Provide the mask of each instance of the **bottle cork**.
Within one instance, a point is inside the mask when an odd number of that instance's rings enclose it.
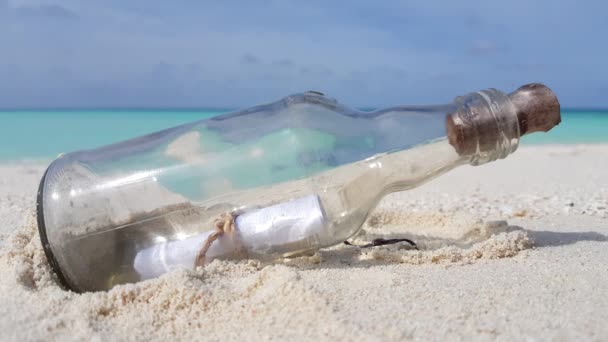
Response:
[[[540,83],[532,83],[523,86],[508,95],[516,109],[520,130],[520,135],[523,135],[535,132],[547,132],[561,122],[560,109],[560,104],[556,96],[551,89]]]

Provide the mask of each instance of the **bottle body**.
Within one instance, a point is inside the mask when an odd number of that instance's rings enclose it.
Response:
[[[309,92],[288,97],[277,102],[177,127],[110,146],[64,155],[51,164],[41,182],[38,201],[39,226],[47,257],[65,285],[76,291],[105,290],[117,284],[150,279],[177,267],[194,267],[196,255],[214,230],[218,218],[228,213],[233,217],[237,235],[219,237],[207,251],[206,259],[243,257],[272,258],[330,246],[341,242],[357,232],[370,212],[385,194],[414,187],[459,165],[470,163],[477,164],[504,157],[516,149],[519,136],[515,112],[496,118],[496,139],[483,149],[482,138],[474,150],[451,137],[449,120],[445,114],[460,113],[456,120],[475,120],[475,110],[483,106],[491,115],[495,111],[512,111],[503,93],[479,93],[456,100],[454,104],[429,107],[396,107],[373,112],[361,112],[344,106],[318,93]],[[506,108],[493,108],[497,103]]]

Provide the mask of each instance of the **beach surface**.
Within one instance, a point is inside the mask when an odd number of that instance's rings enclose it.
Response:
[[[238,262],[216,261],[195,271],[179,270],[146,282],[118,286],[107,292],[76,294],[62,289],[51,272],[39,242],[34,212],[36,189],[46,165],[36,162],[0,164],[0,341],[51,340],[72,341],[285,340],[573,340],[608,340],[608,145],[525,146],[507,159],[477,167],[464,166],[412,191],[393,194],[385,198],[352,243],[362,244],[377,238],[410,238],[420,245],[417,251],[406,243],[365,249],[341,245],[306,256],[267,263],[252,260]]]

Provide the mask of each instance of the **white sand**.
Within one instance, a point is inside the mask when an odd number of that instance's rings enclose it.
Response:
[[[114,340],[218,340],[222,339],[365,340],[466,340],[523,339],[546,340],[608,340],[608,145],[522,148],[506,160],[479,167],[464,167],[418,189],[389,196],[381,204],[355,242],[367,242],[376,237],[409,237],[418,242],[422,250],[414,251],[405,244],[363,250],[342,245],[312,255],[265,265],[257,261],[215,262],[196,272],[179,271],[142,283],[117,287],[106,293],[74,294],[61,289],[51,274],[41,248],[32,214],[37,185],[45,164],[0,165],[0,340]]]

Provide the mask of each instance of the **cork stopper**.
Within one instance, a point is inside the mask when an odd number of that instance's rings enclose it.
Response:
[[[540,83],[532,83],[523,86],[508,95],[516,109],[520,130],[520,135],[523,135],[535,132],[547,132],[561,122],[560,109],[560,104],[556,96],[551,89]]]
[[[538,83],[531,83],[523,86],[508,95],[493,89],[472,93],[461,98],[461,105],[455,112],[446,114],[446,127],[449,142],[460,155],[472,155],[482,153],[491,154],[501,148],[509,147],[498,157],[502,158],[510,153],[509,148],[514,151],[520,136],[535,132],[546,132],[561,122],[559,101],[554,93],[547,87]]]

